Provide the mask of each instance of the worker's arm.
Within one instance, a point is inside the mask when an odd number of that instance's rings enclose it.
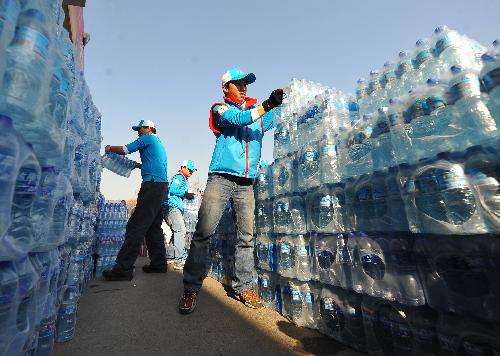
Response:
[[[177,197],[183,198],[186,193],[187,189],[186,185],[183,184],[183,178],[178,175],[180,174],[176,174],[172,179],[169,189],[169,195],[179,196]]]
[[[126,153],[124,149],[124,146],[114,146],[108,145],[105,147],[105,151],[106,153],[110,152],[122,155],[126,155]]]
[[[266,131],[266,132],[271,129],[274,128],[274,111],[272,110],[269,112],[265,113],[263,117],[262,117],[264,125],[264,131]]]
[[[213,110],[215,114],[219,117],[219,122],[223,125],[242,127],[246,126],[260,119],[265,114],[277,106],[281,105],[283,98],[283,89],[276,89],[271,94],[269,98],[256,108],[246,111],[241,111],[235,108],[224,105],[215,106]]]

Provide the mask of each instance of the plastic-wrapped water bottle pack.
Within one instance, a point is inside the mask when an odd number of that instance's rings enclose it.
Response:
[[[55,341],[67,341],[74,335],[78,299],[93,273],[93,250],[101,166],[99,152],[101,141],[101,117],[93,102],[76,59],[68,31],[63,28],[64,14],[61,0],[41,1],[0,0],[0,186],[0,293],[1,297],[0,318],[1,322],[0,353],[8,355],[30,354],[50,355]]]

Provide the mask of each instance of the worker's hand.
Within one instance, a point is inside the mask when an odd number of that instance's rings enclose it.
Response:
[[[282,104],[283,98],[283,90],[281,89],[275,89],[271,94],[268,99],[263,102],[262,105],[265,111],[268,112],[274,108]]]
[[[105,151],[106,153],[110,152],[111,146],[112,145],[106,145],[105,147]]]
[[[134,161],[134,168],[140,168],[138,169],[142,168],[142,164],[138,162]]]
[[[195,195],[194,193],[190,192],[186,192],[184,196],[186,199],[190,200],[194,199]]]

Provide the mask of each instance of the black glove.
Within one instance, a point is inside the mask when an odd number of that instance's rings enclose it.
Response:
[[[186,192],[184,196],[186,199],[190,200],[194,199],[195,195],[194,193]]]
[[[268,99],[261,103],[265,111],[268,112],[274,108],[282,104],[283,98],[283,90],[281,89],[275,89],[271,94]]]

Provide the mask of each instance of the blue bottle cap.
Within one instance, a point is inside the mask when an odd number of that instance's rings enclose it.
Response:
[[[416,41],[416,46],[421,46],[426,44],[426,40],[424,39],[420,39]]]
[[[495,39],[492,44],[492,45],[496,47],[499,46],[500,46],[500,39]]]
[[[357,80],[357,83],[360,84],[364,83],[366,81],[365,78],[361,78]]]
[[[386,107],[381,107],[377,109],[379,110],[378,111],[379,115],[383,115],[387,114],[388,110],[388,108]]]
[[[371,114],[365,114],[364,116],[363,114],[363,119],[364,121],[368,121],[372,119],[373,117],[373,115]]]
[[[494,57],[491,53],[485,52],[487,53],[484,53],[481,57],[482,61],[486,62],[493,61],[494,61],[495,58]]]
[[[383,66],[387,68],[388,67],[392,65],[393,65],[393,63],[389,61],[386,61]]]
[[[461,65],[457,64],[455,65],[453,65],[450,69],[453,75],[454,74],[459,74],[463,69]]]
[[[430,86],[434,86],[438,84],[439,84],[439,80],[435,78],[429,78],[427,81],[427,85]]]
[[[370,75],[378,75],[379,73],[379,71],[377,70],[372,70],[371,72],[370,70]]]
[[[400,51],[398,55],[400,59],[401,58],[404,58],[408,56],[408,52],[406,51]]]
[[[399,104],[401,103],[401,101],[398,97],[394,97],[389,99],[389,103],[390,105]]]
[[[448,28],[446,25],[441,25],[443,26],[438,26],[434,31],[435,34],[439,34],[449,29]]]

